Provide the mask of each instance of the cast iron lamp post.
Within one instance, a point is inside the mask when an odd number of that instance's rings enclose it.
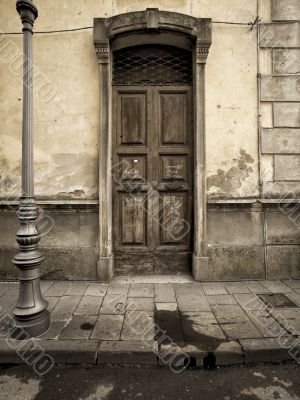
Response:
[[[33,115],[32,76],[32,30],[34,22],[38,15],[38,11],[31,0],[17,0],[16,4],[16,8],[20,16],[23,26],[23,55],[24,59],[23,66],[23,113],[22,136],[22,195],[20,199],[18,216],[19,216],[20,227],[17,233],[17,241],[19,245],[19,252],[14,259],[14,263],[19,269],[19,298],[13,313],[15,321],[15,328],[13,332],[13,336],[20,338],[24,336],[36,337],[48,330],[50,323],[50,317],[47,307],[48,303],[43,299],[40,288],[40,271],[39,267],[44,258],[42,254],[38,249],[38,245],[40,237],[36,227],[36,222],[38,215],[38,211],[34,195],[33,139],[32,120]]]

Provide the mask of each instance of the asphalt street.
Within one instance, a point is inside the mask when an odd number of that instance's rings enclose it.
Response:
[[[232,367],[210,370],[198,369],[185,371],[180,374],[176,374],[165,368],[154,367],[150,368],[140,367],[77,367],[73,366],[65,367],[55,367],[46,375],[40,378],[30,367],[18,366],[9,366],[0,370],[0,400],[113,400],[136,400],[185,400],[189,399],[196,400],[231,400],[235,399],[244,400],[300,400],[300,393],[299,366],[294,364],[285,364],[283,365],[264,365],[253,367]]]

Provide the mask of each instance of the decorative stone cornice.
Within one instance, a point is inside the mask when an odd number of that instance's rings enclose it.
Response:
[[[161,11],[156,8],[149,8],[144,11],[133,12],[122,14],[108,18],[94,18],[94,44],[96,49],[106,47],[108,47],[107,43],[130,34],[136,37],[142,33],[145,36],[157,31],[158,35],[152,35],[153,40],[159,40],[159,36],[165,35],[169,33],[178,34],[187,42],[190,49],[194,48],[196,41],[196,48],[203,49],[202,56],[208,54],[208,50],[211,44],[211,19],[205,18],[198,18],[184,14],[165,11]],[[124,39],[124,45],[134,45]],[[175,45],[180,47],[180,43],[176,41]],[[106,46],[102,45],[106,42]],[[174,43],[169,44],[174,45]]]

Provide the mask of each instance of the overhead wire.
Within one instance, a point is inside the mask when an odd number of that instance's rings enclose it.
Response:
[[[300,21],[282,21],[266,22],[262,22],[260,21],[258,15],[255,20],[252,22],[245,22],[223,21],[212,21],[212,24],[236,25],[243,26],[252,26],[252,28],[255,26],[261,25],[278,24],[284,24],[298,22]],[[84,30],[93,29],[93,26],[88,26],[84,27],[65,29],[51,30],[43,31],[34,31],[34,34],[45,34],[60,33],[69,32],[80,31]],[[23,31],[19,32],[0,32],[0,35],[22,35]]]

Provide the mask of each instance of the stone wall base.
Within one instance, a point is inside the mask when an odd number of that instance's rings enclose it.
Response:
[[[111,256],[107,257],[100,257],[97,263],[97,279],[101,282],[108,282],[112,279],[113,275],[113,258],[114,257]]]
[[[198,281],[209,280],[209,257],[202,257],[194,255],[193,254],[192,269],[192,275],[195,281]]]
[[[194,255],[191,270],[195,281],[267,279],[300,279],[300,203],[283,206],[282,204],[270,201],[270,204],[235,204],[224,203],[208,205],[207,221],[207,236],[208,242],[207,257],[198,257]],[[87,280],[110,281],[113,275],[113,257],[99,257],[99,245],[98,214],[97,209],[90,210],[66,208],[59,206],[44,211],[54,222],[53,229],[41,239],[40,247],[46,257],[41,267],[41,279],[78,280]],[[11,260],[17,252],[15,236],[18,226],[17,216],[14,210],[0,208],[0,280],[17,279],[18,272]],[[163,273],[163,271],[150,272],[144,271],[144,274]],[[115,269],[115,274],[120,272]]]

